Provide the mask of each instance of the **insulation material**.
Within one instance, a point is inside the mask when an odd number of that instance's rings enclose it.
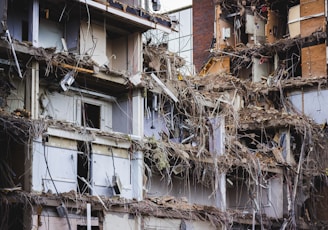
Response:
[[[212,58],[211,58],[203,68],[200,73],[200,75],[214,74],[225,73],[229,73],[230,71],[230,57],[226,56],[220,56],[222,57]]]
[[[77,142],[75,140],[67,139],[59,137],[51,136],[44,136],[44,141],[47,141],[48,138],[48,142],[45,144],[48,146],[59,147],[73,150],[77,150]]]
[[[327,75],[326,54],[326,46],[325,44],[321,44],[319,45],[311,46],[303,48],[302,49],[301,55],[302,59],[302,77],[305,78],[311,78],[315,77],[326,76]]]
[[[160,230],[164,230],[168,229],[175,230],[180,230],[181,220],[175,219],[164,219],[152,217],[146,217],[148,218],[144,218],[144,229],[147,230],[154,230],[152,229]]]
[[[279,16],[276,12],[269,10],[268,13],[268,20],[265,26],[265,34],[268,43],[274,43],[280,37],[279,30],[279,25],[280,21],[279,20]]]
[[[300,5],[295,5],[297,6],[292,7],[289,9],[288,20],[288,25],[290,37],[293,38],[299,36],[301,32],[300,23]]]
[[[235,47],[234,30],[233,24],[221,18],[220,16],[222,12],[221,9],[220,5],[216,6],[216,31],[216,37],[217,39],[216,48],[222,50],[227,47]]]
[[[320,31],[325,31],[326,21],[324,12],[325,8],[325,0],[301,0],[300,3],[300,16],[302,20],[301,21],[301,36],[303,37],[310,36],[313,32]]]
[[[110,147],[106,145],[94,144],[93,143],[92,148],[93,153],[101,154],[102,155],[106,155],[111,157],[112,155],[116,157],[128,159],[129,157],[128,151],[125,149],[115,148],[111,149],[114,151],[112,152]]]
[[[91,23],[89,27],[87,22],[81,22],[80,31],[80,54],[85,55],[87,55],[100,66],[105,65],[108,61],[108,59],[106,55],[106,31],[104,26],[101,26],[94,23]]]

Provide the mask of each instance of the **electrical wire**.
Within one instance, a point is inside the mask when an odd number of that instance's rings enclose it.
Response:
[[[71,226],[68,215],[67,210],[63,201],[60,195],[59,194],[59,193],[55,184],[52,176],[50,171],[48,161],[46,155],[46,147],[45,143],[41,143],[43,144],[44,152],[44,158],[46,165],[47,171],[51,180],[52,183],[55,189],[57,195],[60,199],[62,207],[65,209],[65,215],[67,222],[69,230],[73,229],[71,227]]]

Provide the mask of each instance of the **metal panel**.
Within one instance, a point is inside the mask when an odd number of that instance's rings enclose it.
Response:
[[[77,152],[73,150],[55,147],[45,146],[40,142],[33,142],[33,151],[32,174],[32,190],[40,192],[42,191],[46,192],[51,190],[54,194],[56,192],[56,188],[59,193],[64,192],[68,192],[72,190],[76,190],[77,164]]]
[[[98,195],[105,195],[109,196],[112,191],[111,185],[112,181],[112,177],[115,173],[118,175],[123,187],[121,196],[127,198],[132,198],[131,183],[130,178],[131,174],[130,163],[130,159],[121,158],[97,154],[93,154],[92,170],[93,180],[93,184],[95,191]],[[115,149],[112,150],[115,151]],[[115,166],[115,171],[114,169]]]
[[[298,92],[293,94],[289,96],[289,98],[293,105],[298,111],[302,112],[311,118],[316,122],[321,124],[326,122],[328,119],[328,107],[324,105],[326,105],[326,101],[328,97],[328,90],[312,90],[314,91],[304,92]]]

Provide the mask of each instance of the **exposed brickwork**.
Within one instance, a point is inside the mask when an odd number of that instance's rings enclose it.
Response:
[[[214,32],[215,9],[215,5],[212,0],[193,0],[193,62],[196,68],[197,73],[198,72],[206,60],[209,54],[209,51],[213,36]]]

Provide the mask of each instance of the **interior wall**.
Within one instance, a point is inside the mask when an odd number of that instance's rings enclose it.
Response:
[[[99,66],[101,66],[107,63],[108,59],[106,55],[106,30],[104,25],[99,25],[92,22],[91,23],[88,27],[88,23],[84,21],[82,21],[80,27],[80,54],[90,56],[92,60],[96,62]]]
[[[144,220],[144,230],[154,230],[152,229],[161,230],[165,230],[169,229],[174,230],[181,230],[180,225],[181,227],[181,220],[179,219],[173,219],[165,218],[167,219],[162,218],[150,217],[145,217]]]
[[[146,114],[148,115],[144,116],[144,135],[147,137],[153,137],[158,140],[159,139],[161,138],[160,133],[160,132],[169,133],[167,127],[166,128],[166,123],[162,115],[158,115],[160,114],[157,112],[152,113],[150,107],[147,113],[146,111]]]
[[[75,53],[78,53],[78,49],[79,45],[78,43],[80,23],[79,18],[80,15],[77,15],[77,17],[70,17],[69,21],[66,22],[65,29],[65,37],[67,45],[68,51]]]
[[[268,217],[279,218],[283,218],[283,199],[284,195],[283,190],[283,180],[282,175],[277,175],[274,177],[269,179],[270,182],[267,185],[268,189],[261,188],[259,191],[258,196],[259,197],[257,201],[258,205],[261,205],[263,211]],[[250,193],[251,193],[245,183],[241,181],[237,182],[233,180],[233,185],[227,183],[227,208],[238,209],[248,211],[250,214],[255,206],[254,201],[251,200]],[[252,194],[252,195],[256,197],[256,194]]]
[[[110,60],[108,61],[112,63],[112,69],[118,71],[127,71],[128,69],[128,46],[127,37],[124,37],[123,35],[123,37],[112,39],[110,43],[111,43],[111,48],[108,48],[108,54],[110,51],[112,52],[110,56],[109,55]]]
[[[17,79],[16,77],[13,81],[13,85],[14,84],[16,88],[15,90],[11,90],[10,94],[7,99],[7,104],[6,108],[8,112],[12,112],[17,109],[23,109],[25,106],[25,80],[22,81]]]
[[[132,216],[128,214],[115,212],[116,213],[111,212],[107,212],[104,217],[103,228],[104,230],[107,229],[122,229],[137,230],[141,230],[141,219],[135,216]]]
[[[23,21],[29,22],[28,21],[28,11],[24,10],[24,4],[20,7],[14,7],[14,4],[9,1],[8,8],[8,13],[7,26],[10,33],[13,39],[15,39],[19,41],[22,41],[23,39]],[[15,3],[17,4],[17,0]]]
[[[62,93],[44,91],[40,89],[40,95],[41,109],[41,115],[44,117],[50,117],[56,120],[61,120],[71,122],[76,122],[76,118],[75,113],[78,111],[75,111],[76,107],[76,102],[74,99],[74,95],[68,94],[70,93],[64,94],[60,94]]]
[[[139,33],[133,33],[128,36],[128,57],[127,55],[128,61],[128,70],[129,74],[134,75],[138,73],[142,72],[143,59],[142,52],[142,41],[141,34]]]
[[[273,68],[273,64],[271,64],[269,60],[264,61],[259,58],[253,58],[253,62],[252,75],[253,82],[260,82],[262,81],[262,77],[267,78],[271,72]]]
[[[188,185],[188,180],[172,176],[172,184],[168,184],[166,179],[161,179],[161,175],[155,175],[153,174],[151,178],[148,178],[149,182],[147,187],[148,191],[147,193],[149,197],[172,196],[179,198],[187,198],[189,203],[194,203],[202,205],[207,205],[212,206],[215,202],[215,197],[210,195],[212,194],[212,188],[207,188],[198,183],[195,183],[191,178]]]
[[[319,92],[317,88],[315,90],[303,92],[301,91],[291,93],[288,97],[293,106],[300,112],[303,113],[311,118],[317,123],[321,124],[325,123],[328,119],[328,108],[326,105],[326,100],[328,97],[328,90],[322,88]]]
[[[113,126],[113,131],[118,132],[125,133],[129,133],[129,135],[132,131],[132,127],[131,124],[132,120],[131,109],[132,109],[131,102],[130,102],[126,99],[122,99],[117,101],[117,103],[113,104],[113,118],[112,122]]]
[[[64,26],[59,23],[49,20],[44,19],[40,19],[39,26],[39,46],[44,48],[55,47],[57,52],[63,51],[63,47],[61,39],[64,37]]]

